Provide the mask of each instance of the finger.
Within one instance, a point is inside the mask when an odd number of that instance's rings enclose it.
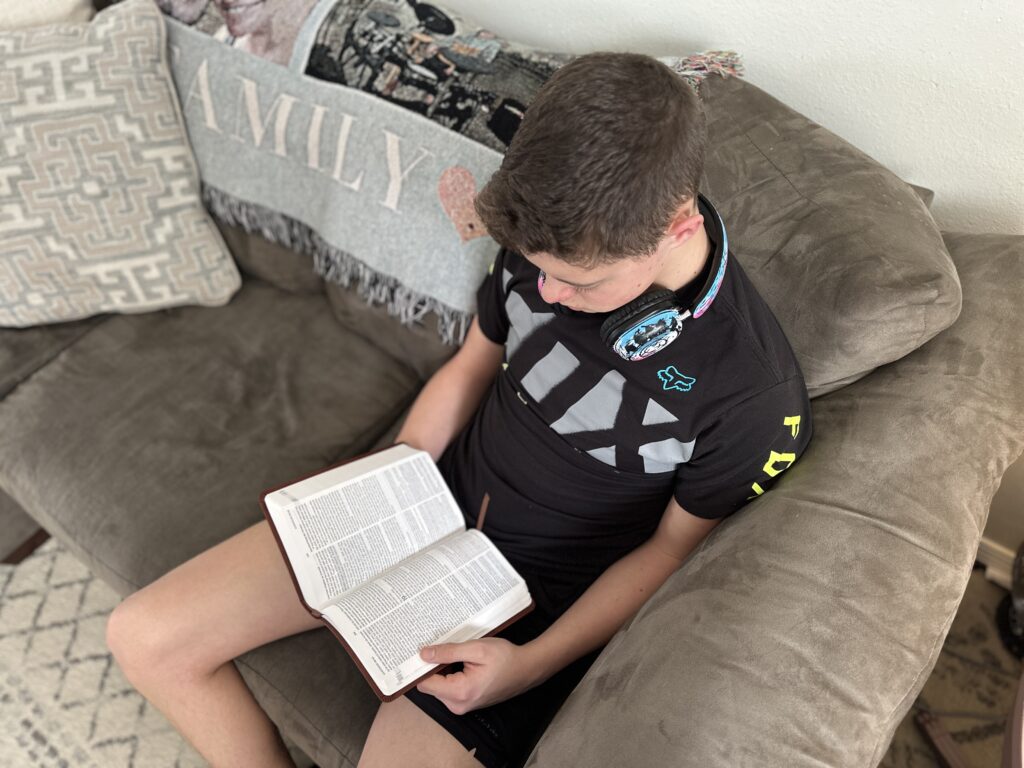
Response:
[[[457,697],[461,691],[462,683],[465,677],[464,672],[452,673],[454,674],[445,675],[435,674],[418,684],[417,688],[420,692],[436,696],[437,698],[448,697]]]
[[[474,640],[460,643],[444,643],[423,647],[420,652],[422,660],[438,663],[450,663],[461,661],[480,662],[484,660],[482,644]]]

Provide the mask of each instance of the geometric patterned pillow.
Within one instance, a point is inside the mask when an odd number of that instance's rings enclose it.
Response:
[[[91,23],[69,23],[0,32],[0,252],[0,326],[18,327],[77,319],[105,312],[138,313],[182,305],[221,306],[241,287],[241,277],[227,247],[201,202],[197,171],[168,66],[164,17],[151,0],[128,0],[98,13]]]

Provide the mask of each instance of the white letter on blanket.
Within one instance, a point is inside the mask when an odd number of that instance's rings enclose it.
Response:
[[[206,127],[215,132],[222,133],[217,123],[209,85],[207,59],[204,59],[198,68],[187,93],[183,107],[183,112],[187,112],[191,101],[195,95],[198,87],[198,93],[203,108]]]
[[[307,136],[307,163],[308,167],[318,171],[322,170],[319,165],[320,140],[323,117],[326,112],[326,108],[318,104],[313,106],[313,111]]]
[[[274,129],[274,153],[286,158],[285,134],[291,109],[297,99],[287,94],[280,94],[268,108],[265,121],[259,114],[259,100],[256,82],[240,76],[239,77],[243,82],[242,96],[244,96],[246,109],[255,147],[260,148],[270,117],[276,109],[277,113]],[[240,134],[234,137],[241,140]]]
[[[389,179],[389,184],[386,196],[381,204],[397,212],[397,204],[401,189],[402,181],[413,168],[424,158],[434,154],[420,147],[421,154],[403,171],[401,167],[399,145],[400,137],[388,131],[384,130],[386,138],[386,150]]]
[[[356,191],[359,190],[364,173],[362,171],[355,180],[346,182],[341,179],[347,144],[348,139],[354,119],[352,115],[343,112],[343,117],[341,125],[339,129],[334,169],[332,175],[334,179]]]

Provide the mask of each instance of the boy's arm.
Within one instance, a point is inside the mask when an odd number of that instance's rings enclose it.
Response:
[[[668,505],[657,530],[651,538],[613,564],[542,634],[523,646],[538,677],[538,684],[583,655],[606,644],[683,562],[689,554],[721,520],[701,518],[686,512],[673,497]]]
[[[463,345],[446,363],[433,374],[421,390],[395,440],[428,451],[434,460],[438,460],[448,444],[469,420],[495,377],[503,357],[503,346],[492,341],[481,331],[478,320],[474,317]]]

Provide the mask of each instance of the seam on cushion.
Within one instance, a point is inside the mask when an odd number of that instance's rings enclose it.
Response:
[[[744,130],[743,134],[752,147],[774,168],[800,198],[813,205],[820,210],[831,215],[831,213],[824,207],[805,195],[781,169],[761,148],[752,138],[748,132]]]
[[[830,218],[835,218],[835,215],[831,209],[820,204],[802,192],[779,166],[771,160],[751,137],[744,131],[744,135],[750,143],[758,152],[780,175],[800,198],[812,205]],[[914,288],[916,287],[908,278],[901,276],[902,282],[908,287]],[[857,241],[864,245],[868,245],[861,234],[858,233],[853,235]],[[940,233],[936,226],[936,232],[939,236],[939,240],[945,250],[945,245]],[[884,167],[879,164],[880,167],[887,171]]]
[[[397,364],[412,375],[413,380],[421,387],[431,378],[432,374],[424,380],[412,365],[378,345],[375,339],[340,320],[334,313],[330,298],[325,288],[322,296],[335,323],[346,334],[354,336],[372,345],[376,351]],[[399,324],[403,333],[410,332],[413,327],[424,327],[417,322],[407,325],[403,323],[395,316],[388,314],[389,318]],[[365,303],[357,293],[356,298],[363,303],[363,306],[373,309],[385,305],[370,305]],[[353,312],[361,312],[363,308],[357,308]],[[344,286],[340,287],[346,290],[354,290]],[[253,279],[268,282],[258,277]],[[458,352],[458,346],[454,350]]]
[[[240,658],[235,658],[235,663],[243,665],[259,678],[279,695],[293,711],[299,715],[312,729],[318,733],[322,740],[332,747],[354,768],[356,765],[348,754],[335,743],[318,727],[296,707],[293,700],[287,696],[263,674],[257,670],[250,664]]]

